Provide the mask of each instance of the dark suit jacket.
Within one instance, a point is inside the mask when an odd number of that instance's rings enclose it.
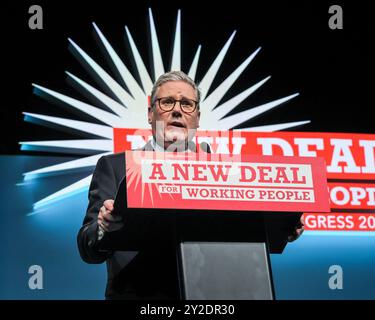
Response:
[[[179,297],[179,293],[176,260],[176,255],[171,241],[171,245],[150,247],[142,251],[100,251],[100,242],[97,238],[98,225],[97,220],[99,210],[105,200],[110,199],[115,199],[118,187],[125,174],[125,153],[119,153],[100,158],[95,169],[89,191],[89,202],[85,218],[77,237],[79,251],[83,260],[88,263],[102,263],[106,260],[108,277],[105,295],[107,299],[175,299]],[[149,142],[142,150],[154,151]],[[159,235],[154,235],[155,240]]]

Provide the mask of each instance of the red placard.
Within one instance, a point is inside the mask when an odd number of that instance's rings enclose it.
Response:
[[[126,155],[127,207],[132,208],[188,209],[261,211],[316,212],[329,212],[328,190],[324,160],[320,158],[235,155],[227,156],[202,153],[183,153],[128,151]]]

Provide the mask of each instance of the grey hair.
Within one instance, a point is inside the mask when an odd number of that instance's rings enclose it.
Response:
[[[201,94],[200,90],[194,81],[187,75],[184,72],[180,71],[170,71],[160,76],[154,84],[152,89],[151,96],[151,104],[153,107],[155,103],[157,98],[156,93],[159,87],[165,83],[171,81],[182,81],[192,86],[195,91],[197,99],[198,104],[197,105],[198,110],[199,108]]]

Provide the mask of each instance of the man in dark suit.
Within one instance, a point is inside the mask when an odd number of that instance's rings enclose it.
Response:
[[[175,252],[168,244],[168,235],[164,235],[166,246],[161,246],[159,241],[156,247],[140,252],[101,250],[100,245],[106,234],[120,230],[124,225],[121,216],[112,214],[115,195],[122,179],[125,175],[125,157],[123,153],[102,157],[98,162],[95,169],[89,191],[89,203],[87,212],[77,238],[79,251],[83,260],[88,263],[98,263],[107,262],[108,278],[106,293],[106,299],[159,299],[178,298],[179,292],[175,261]],[[198,87],[187,75],[179,71],[173,71],[163,75],[156,81],[151,94],[151,101],[148,111],[148,121],[152,127],[153,138],[141,149],[149,151],[191,151],[191,141],[199,124],[200,112],[199,108],[200,94]]]
[[[172,228],[168,228],[161,234],[152,234],[152,228],[148,229],[147,239],[155,239],[155,247],[152,240],[145,250],[136,252],[112,250],[101,250],[101,243],[105,238],[106,234],[120,230],[124,225],[121,216],[112,214],[114,207],[114,199],[121,181],[125,174],[125,157],[123,153],[102,157],[98,162],[94,172],[89,192],[89,203],[87,212],[77,238],[79,251],[83,260],[88,263],[107,263],[108,277],[106,292],[106,299],[175,299],[179,297],[179,292],[176,261],[176,255],[173,245],[173,235],[168,233]],[[148,109],[148,121],[151,125],[153,137],[142,149],[149,151],[182,151],[191,152],[195,150],[191,141],[199,125],[200,113],[199,105],[200,99],[200,92],[195,83],[185,73],[178,71],[172,71],[161,76],[156,82],[152,90],[150,105]],[[304,228],[298,228],[290,240],[297,238],[302,232]]]

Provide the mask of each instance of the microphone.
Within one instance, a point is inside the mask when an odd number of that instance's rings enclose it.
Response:
[[[211,148],[209,144],[205,142],[201,142],[199,145],[201,151],[208,153],[211,153]],[[188,149],[189,149],[194,152],[198,152],[196,145],[193,141],[189,141],[188,144]]]
[[[211,153],[211,150],[210,145],[206,142],[201,142],[200,145],[200,149],[205,152],[207,153]]]
[[[198,151],[196,149],[196,145],[193,141],[189,140],[191,141],[188,141],[188,149],[193,152],[194,152]]]

